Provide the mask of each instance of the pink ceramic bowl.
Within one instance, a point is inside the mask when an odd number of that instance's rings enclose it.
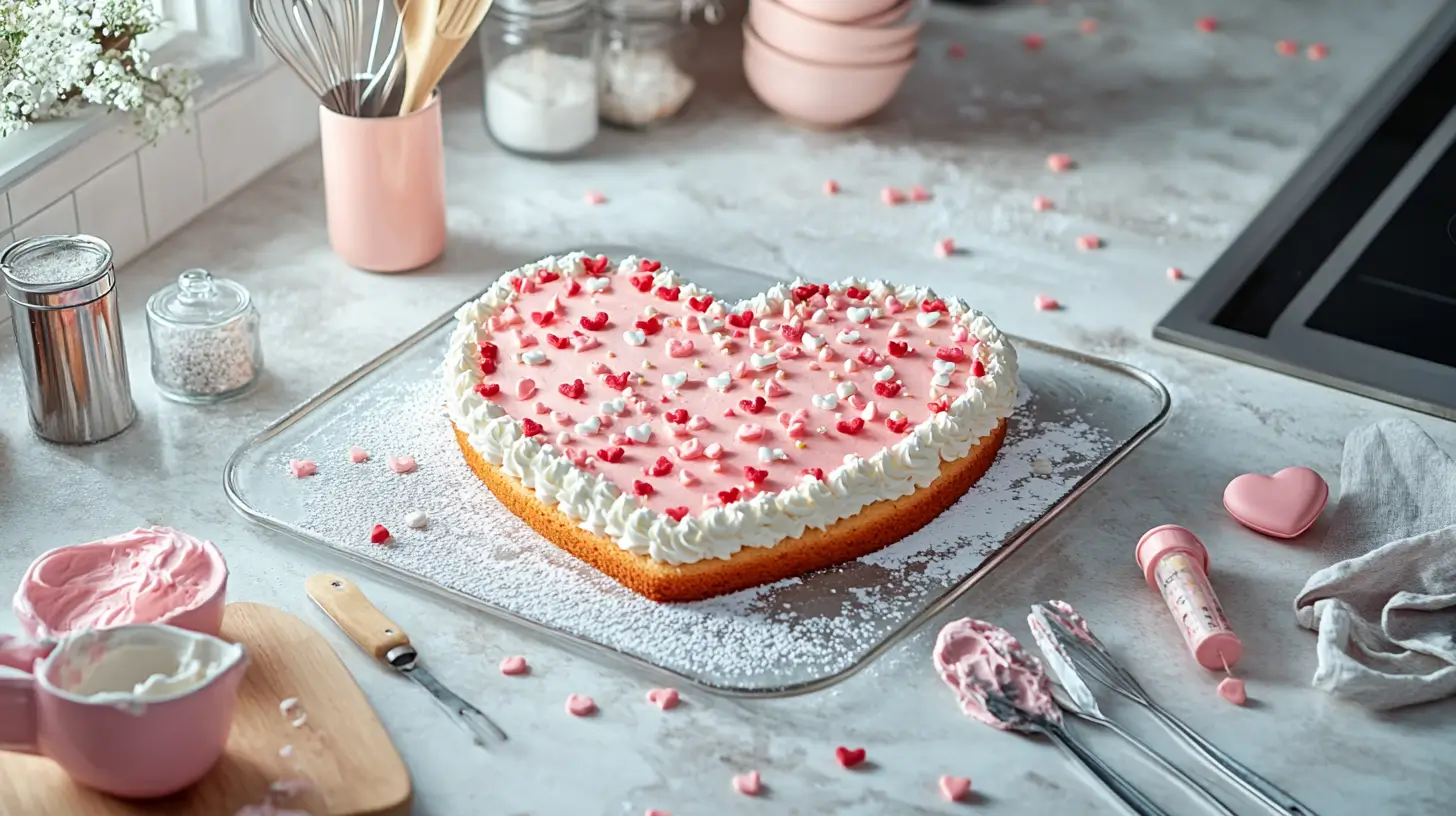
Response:
[[[781,0],[782,3],[805,16],[831,23],[857,23],[879,15],[902,3],[904,0]]]
[[[919,15],[908,19],[902,24],[893,26],[865,27],[829,23],[806,16],[788,7],[778,0],[750,0],[748,21],[763,41],[786,54],[807,61],[831,65],[880,65],[900,62],[910,57],[915,51],[917,34],[921,23]],[[915,3],[929,0],[910,0]]]
[[[749,86],[764,104],[789,119],[810,127],[828,129],[843,127],[865,118],[880,110],[892,99],[914,62],[914,54],[897,62],[878,65],[832,65],[805,61],[788,55],[764,42],[749,23],[744,25],[744,69]]]

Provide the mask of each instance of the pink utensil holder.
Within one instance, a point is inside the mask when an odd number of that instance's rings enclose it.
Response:
[[[392,117],[349,117],[320,106],[321,138],[329,238],[333,250],[349,265],[371,272],[403,272],[424,266],[442,255],[446,242],[443,134],[439,93],[423,109],[407,115]]]

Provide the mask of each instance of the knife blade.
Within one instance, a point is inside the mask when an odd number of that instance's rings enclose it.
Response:
[[[395,669],[429,692],[433,698],[472,739],[477,745],[484,747],[491,739],[506,741],[509,737],[496,723],[476,707],[449,689],[421,664],[419,655],[405,631],[374,606],[357,586],[347,579],[331,574],[317,574],[306,580],[306,589],[309,596],[354,642],[374,657]]]

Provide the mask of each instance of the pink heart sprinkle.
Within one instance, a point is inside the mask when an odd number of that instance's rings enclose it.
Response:
[[[653,809],[649,809],[645,812],[644,816],[672,816],[669,812],[658,810]]]
[[[1179,267],[1169,267],[1166,271],[1166,277],[1172,281],[1179,281],[1185,278],[1184,272]]]
[[[777,415],[777,419],[782,426],[786,427],[791,423],[793,416],[789,411],[782,411]]]
[[[747,363],[740,361],[733,366],[731,370],[732,376],[735,379],[741,379],[745,377],[747,373]]]
[[[761,789],[760,774],[755,770],[744,774],[736,775],[732,778],[732,784],[734,789],[739,793],[746,796],[757,796]]]
[[[956,247],[952,238],[941,238],[935,245],[933,251],[936,256],[942,258],[947,258],[953,255],[956,251]]]
[[[387,457],[387,462],[389,469],[398,474],[410,473],[416,469],[416,461],[412,456],[404,455]]]
[[[579,335],[571,338],[571,344],[576,351],[583,352],[597,347],[599,343],[594,337],[587,335]]]
[[[856,393],[849,397],[849,402],[852,407],[857,410],[863,410],[867,404],[866,399],[860,394]]]
[[[908,334],[908,330],[904,324],[897,321],[891,327],[888,333],[890,337],[896,338],[905,336]]]
[[[908,192],[908,196],[911,201],[922,202],[930,200],[931,196],[929,192],[922,186],[918,185],[913,185]]]
[[[724,467],[721,461],[713,461],[711,465],[710,464],[710,469],[713,473],[718,474],[722,473],[724,471]]]
[[[488,325],[491,332],[495,333],[503,331],[510,325],[499,315],[492,315],[488,320]]]
[[[884,309],[887,314],[897,314],[904,310],[904,304],[894,296],[892,295],[886,297],[884,304]]]
[[[568,413],[560,411],[552,411],[551,416],[552,420],[559,426],[564,427],[568,426],[572,424],[572,418]]]
[[[567,712],[575,716],[582,717],[588,716],[592,714],[597,710],[596,705],[590,697],[584,695],[572,694],[567,697],[565,707]]]
[[[1247,696],[1245,684],[1241,679],[1229,676],[1220,681],[1217,687],[1217,692],[1222,698],[1235,705],[1242,706],[1247,702]]]
[[[702,444],[700,440],[693,438],[684,441],[681,445],[677,446],[677,457],[685,461],[690,461],[702,457],[703,453]]]
[[[623,433],[612,433],[609,437],[609,441],[611,445],[624,447],[634,444],[632,440]]]
[[[543,402],[539,401],[535,403],[534,409],[536,414],[541,415],[550,413],[551,409]]]
[[[699,431],[709,427],[709,422],[706,417],[699,415],[694,415],[688,421],[687,426],[690,430]]]
[[[664,711],[674,708],[679,704],[679,694],[675,689],[669,688],[654,688],[647,691],[646,700]]]
[[[687,470],[682,470],[679,474],[679,480],[682,485],[690,487],[698,484],[699,480],[693,473]]]
[[[841,311],[847,308],[849,304],[845,298],[839,295],[832,295],[827,298],[827,305],[832,310]]]
[[[349,458],[354,463],[362,463],[368,461],[370,457],[369,453],[360,447],[354,446],[349,449]]]
[[[290,460],[290,469],[294,477],[300,479],[314,475],[317,471],[317,463],[311,460]]]
[[[962,342],[966,342],[969,336],[968,330],[962,325],[956,325],[952,331],[952,341],[957,343]]]
[[[507,306],[501,313],[501,317],[506,325],[515,325],[523,323],[524,320],[517,309],[513,306]]]
[[[736,434],[737,440],[747,442],[756,441],[762,438],[765,432],[763,426],[753,423],[746,423],[739,428]]]
[[[535,381],[529,378],[524,378],[516,383],[515,390],[517,397],[523,400],[528,399],[535,394],[537,387]]]
[[[584,193],[584,199],[585,203],[592,206],[597,206],[606,203],[607,199],[603,193],[594,190]]]
[[[507,676],[514,676],[523,675],[529,672],[529,667],[526,660],[523,656],[508,656],[502,660],[499,666],[500,673]]]
[[[690,340],[672,339],[668,341],[666,348],[669,356],[675,358],[683,358],[691,356],[695,347],[694,343]]]
[[[971,787],[971,782],[969,778],[942,775],[939,780],[939,786],[942,796],[949,801],[956,802],[964,801],[969,795]]]
[[[776,397],[780,397],[788,394],[788,390],[776,379],[769,379],[764,388],[765,396],[772,398]]]
[[[1037,310],[1042,311],[1048,311],[1059,310],[1061,307],[1057,300],[1049,296],[1042,294],[1037,294],[1034,300],[1034,305]]]
[[[1076,238],[1076,246],[1083,251],[1088,251],[1103,248],[1105,242],[1099,237],[1095,235],[1083,235]]]
[[[801,421],[795,421],[790,423],[787,430],[788,435],[792,438],[802,438],[808,435],[809,431],[806,423]]]
[[[1053,200],[1043,195],[1038,195],[1033,198],[1031,207],[1034,211],[1041,212],[1052,210],[1055,206]]]
[[[520,348],[529,348],[537,345],[539,341],[534,335],[522,333],[518,328],[514,332],[515,338]]]

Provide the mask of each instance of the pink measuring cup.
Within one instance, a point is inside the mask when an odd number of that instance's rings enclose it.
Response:
[[[1153,528],[1141,537],[1135,551],[1136,561],[1149,585],[1161,594],[1180,627],[1185,642],[1198,663],[1208,669],[1221,671],[1232,667],[1242,656],[1242,644],[1224,613],[1208,579],[1209,557],[1205,547],[1195,534],[1183,527],[1169,524]]]

